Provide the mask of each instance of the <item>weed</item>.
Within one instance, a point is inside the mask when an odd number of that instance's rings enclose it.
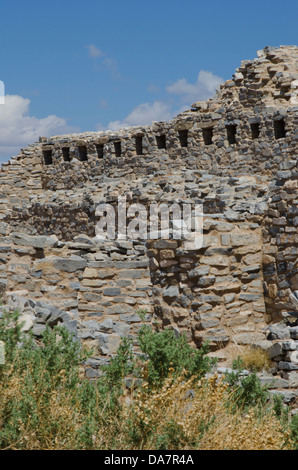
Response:
[[[132,355],[132,343],[125,338],[108,366],[102,367],[100,376],[96,382],[81,378],[80,369],[89,355],[65,328],[60,327],[46,328],[41,341],[37,344],[31,336],[22,334],[18,312],[4,313],[0,321],[0,339],[6,342],[6,364],[0,367],[0,449],[31,449],[64,450],[68,449],[133,450],[145,449],[168,450],[200,449],[205,450],[237,449],[298,449],[298,416],[291,419],[280,399],[276,397],[272,407],[265,391],[261,386],[254,373],[248,376],[242,376],[244,364],[241,358],[236,359],[233,372],[220,381],[217,376],[205,377],[215,362],[206,356],[208,345],[199,350],[190,347],[183,335],[177,338],[172,330],[153,331],[146,325],[139,332],[140,357]],[[126,377],[138,378],[141,384],[128,390],[125,384]]]

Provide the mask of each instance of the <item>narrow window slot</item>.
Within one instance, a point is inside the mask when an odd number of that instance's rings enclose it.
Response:
[[[250,128],[251,126],[251,133],[252,139],[257,139],[259,137],[260,133],[260,124],[258,123],[251,123]]]
[[[286,134],[285,127],[285,123],[284,119],[274,120],[274,129],[275,139],[277,139],[284,138]]]
[[[236,136],[237,126],[235,125],[227,125],[226,127],[228,143],[231,145],[236,143]]]
[[[121,142],[119,141],[115,142],[114,143],[115,155],[117,158],[121,157],[122,150],[121,149]]]
[[[143,137],[141,136],[136,136],[135,138],[136,150],[136,154],[139,155],[143,155]]]
[[[210,128],[204,128],[202,129],[203,133],[203,137],[205,145],[211,145],[213,142],[213,129],[212,127]]]
[[[43,153],[44,161],[45,165],[51,165],[53,163],[52,158],[52,150],[44,150]]]
[[[159,135],[161,136],[156,136],[156,140],[158,149],[166,149],[166,136],[164,135]]]
[[[100,159],[104,157],[104,145],[102,144],[97,144],[96,147],[97,155],[99,159],[100,157]]]
[[[87,151],[87,147],[85,146],[79,146],[78,148],[80,161],[86,161],[88,160]]]
[[[70,162],[70,151],[69,147],[64,147],[63,149],[62,147],[62,152],[63,158],[65,162]]]
[[[188,147],[188,130],[186,129],[184,130],[180,130],[178,133],[181,147]]]

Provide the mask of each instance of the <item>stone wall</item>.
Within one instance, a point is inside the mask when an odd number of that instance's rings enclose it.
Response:
[[[1,241],[7,244],[0,246],[1,262],[5,261],[5,273],[1,271],[0,286],[5,287],[7,299],[20,298],[30,298],[32,302],[48,305],[67,313],[67,318],[72,322],[72,331],[88,345],[92,346],[99,355],[114,354],[123,336],[135,337],[141,322],[151,322],[152,316],[151,299],[152,293],[148,263],[144,245],[139,242],[105,243],[100,246],[87,237],[78,237],[70,243],[60,243],[56,236],[30,236],[13,232]],[[25,310],[26,325],[33,326],[36,322],[43,325],[34,330],[35,334],[41,334],[47,323],[38,321],[38,315],[31,313],[31,317]]]
[[[297,315],[298,309],[298,219],[298,174],[297,159],[288,162],[286,165],[281,165],[282,170],[277,173],[277,178],[271,191],[272,195],[270,199],[269,209],[266,215],[264,226],[264,277],[265,281],[264,290],[268,314],[272,320],[285,319],[289,317]]]
[[[223,84],[215,97],[205,102],[194,103],[189,110],[166,122],[156,122],[149,126],[138,126],[117,131],[95,132],[41,138],[0,167],[0,290],[5,302],[27,304],[27,324],[38,336],[45,326],[47,317],[64,322],[83,340],[96,348],[98,356],[93,366],[113,354],[123,334],[134,338],[142,322],[158,321],[164,326],[170,326],[179,334],[184,331],[192,343],[198,346],[208,338],[214,353],[231,345],[264,344],[267,325],[298,316],[297,253],[297,173],[298,49],[294,45],[258,51],[258,59],[243,61],[231,80]],[[198,250],[188,250],[183,240],[165,239],[114,240],[104,243],[95,238],[96,210],[99,203],[110,203],[116,208],[119,195],[127,198],[127,206],[138,202],[147,210],[151,204],[202,204],[204,209],[204,245]]]

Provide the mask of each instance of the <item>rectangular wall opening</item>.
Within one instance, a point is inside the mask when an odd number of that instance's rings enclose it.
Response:
[[[63,147],[62,150],[63,160],[66,162],[70,162],[70,148],[68,147]]]
[[[114,143],[115,155],[117,158],[121,157],[122,150],[121,149],[121,142],[119,141],[115,142]]]
[[[143,155],[143,136],[137,136],[135,137],[136,153],[138,155]]]
[[[227,135],[228,143],[231,145],[236,143],[236,136],[237,126],[231,124],[226,126]]]
[[[104,157],[104,144],[96,144],[96,149],[98,158],[100,158],[100,159]]]
[[[188,130],[186,129],[184,130],[180,130],[178,133],[180,143],[181,147],[187,147],[188,145]]]
[[[213,142],[213,128],[211,127],[209,128],[204,128],[202,129],[203,135],[203,137],[205,145],[211,145]]]
[[[274,129],[275,139],[277,139],[284,138],[286,135],[285,127],[285,123],[284,119],[274,120]]]
[[[259,137],[260,133],[260,124],[258,123],[251,123],[250,127],[251,129],[251,133],[252,139],[257,139]]]
[[[51,165],[53,163],[52,158],[52,150],[44,150],[43,152],[43,156],[45,165]]]
[[[166,136],[164,135],[159,135],[161,136],[156,136],[156,140],[158,149],[166,149]]]
[[[85,146],[79,146],[78,148],[80,161],[87,161],[88,159],[87,151],[87,147]]]

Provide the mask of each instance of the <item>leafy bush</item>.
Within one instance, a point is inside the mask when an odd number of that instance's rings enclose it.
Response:
[[[166,329],[158,332],[153,330],[148,326],[144,325],[140,330],[139,335],[139,345],[143,354],[141,357],[142,366],[146,368],[146,379],[150,387],[161,385],[168,376],[170,370],[175,378],[184,373],[186,379],[192,376],[201,377],[211,370],[212,367],[217,361],[206,356],[209,351],[208,344],[204,345],[199,349],[195,349],[188,344],[186,337],[182,335],[177,338],[174,331],[170,329]]]
[[[126,377],[133,372],[135,364],[135,359],[132,353],[131,341],[124,337],[117,351],[116,356],[112,358],[109,365],[101,367],[105,373],[103,381],[110,389],[115,387],[120,389],[123,385],[125,377]]]
[[[0,321],[0,338],[5,341],[6,355],[6,364],[0,368],[0,448],[39,448],[54,448],[62,443],[67,447],[75,442],[77,446],[89,447],[90,441],[82,439],[82,429],[85,425],[86,419],[81,412],[85,404],[86,394],[90,400],[92,393],[85,382],[81,383],[79,366],[86,359],[87,355],[66,329],[58,326],[52,329],[47,327],[43,335],[41,343],[39,347],[30,335],[23,336],[18,312],[9,313],[5,312]]]
[[[18,311],[8,312],[9,311],[4,311],[1,317],[0,322],[0,338],[5,344],[5,352],[6,362],[11,363],[17,350],[17,345],[21,343],[22,337],[22,333],[21,331],[22,325],[19,320],[20,315]],[[3,367],[0,369],[0,374],[3,370]]]
[[[199,350],[190,347],[184,336],[177,338],[172,330],[152,331],[148,326],[142,327],[139,333],[140,356],[132,355],[132,342],[125,338],[109,365],[100,370],[101,376],[95,381],[86,380],[82,375],[84,362],[89,355],[68,331],[61,327],[46,328],[39,345],[31,336],[22,334],[18,312],[3,313],[0,323],[0,339],[6,342],[6,364],[0,367],[0,449],[101,449],[130,450],[147,449],[168,450],[197,449],[290,449],[297,447],[297,420],[295,416],[288,424],[281,403],[276,400],[272,408],[265,400],[266,392],[261,388],[254,374],[248,377],[241,377],[242,364],[239,359],[235,364],[235,370],[221,382],[215,375],[208,379],[204,377],[215,362],[206,356],[207,346]],[[138,387],[126,388],[125,381],[126,377],[143,379]],[[262,414],[256,403],[263,403]]]

